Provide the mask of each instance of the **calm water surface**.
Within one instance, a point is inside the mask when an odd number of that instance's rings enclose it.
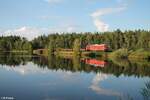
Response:
[[[150,62],[146,61],[147,62],[125,61],[127,60],[119,61],[109,61],[99,60],[94,58],[88,59],[80,59],[75,57],[72,59],[66,58],[68,59],[53,57],[46,58],[44,57],[32,57],[16,56],[10,55],[6,56],[0,57],[0,97],[12,97],[17,100],[145,100],[150,100]]]

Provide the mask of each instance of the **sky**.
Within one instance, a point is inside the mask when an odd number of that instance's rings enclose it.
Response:
[[[57,32],[99,32],[112,31],[117,29],[126,30],[131,30],[142,29],[149,30],[150,28],[150,8],[149,3],[150,5],[150,0],[0,0],[0,35],[2,36],[15,35],[25,37],[30,40],[41,35],[45,34],[45,35]]]

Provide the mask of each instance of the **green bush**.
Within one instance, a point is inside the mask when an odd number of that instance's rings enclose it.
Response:
[[[123,49],[119,49],[109,54],[111,55],[109,57],[113,59],[127,58],[129,54],[129,53],[128,49],[124,48]]]

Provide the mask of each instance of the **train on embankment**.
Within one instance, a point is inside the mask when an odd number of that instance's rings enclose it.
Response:
[[[93,51],[99,52],[98,51],[104,52],[109,50],[109,48],[107,44],[88,44],[85,48],[81,48],[80,51],[84,54],[88,54]],[[43,55],[44,53],[44,55],[48,54],[48,49],[38,49],[33,51],[34,54]],[[72,54],[73,53],[73,49],[66,49],[62,48],[58,51],[65,54],[69,53],[67,54]]]

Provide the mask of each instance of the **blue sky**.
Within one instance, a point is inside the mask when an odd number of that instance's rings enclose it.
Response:
[[[42,34],[46,34],[54,32],[86,32],[88,31],[93,32],[98,31],[102,32],[107,31],[111,31],[119,28],[123,30],[127,30],[144,29],[148,30],[150,27],[150,8],[149,3],[150,5],[150,0],[0,0],[0,29],[1,35],[18,35],[26,37],[31,40],[32,39]]]

